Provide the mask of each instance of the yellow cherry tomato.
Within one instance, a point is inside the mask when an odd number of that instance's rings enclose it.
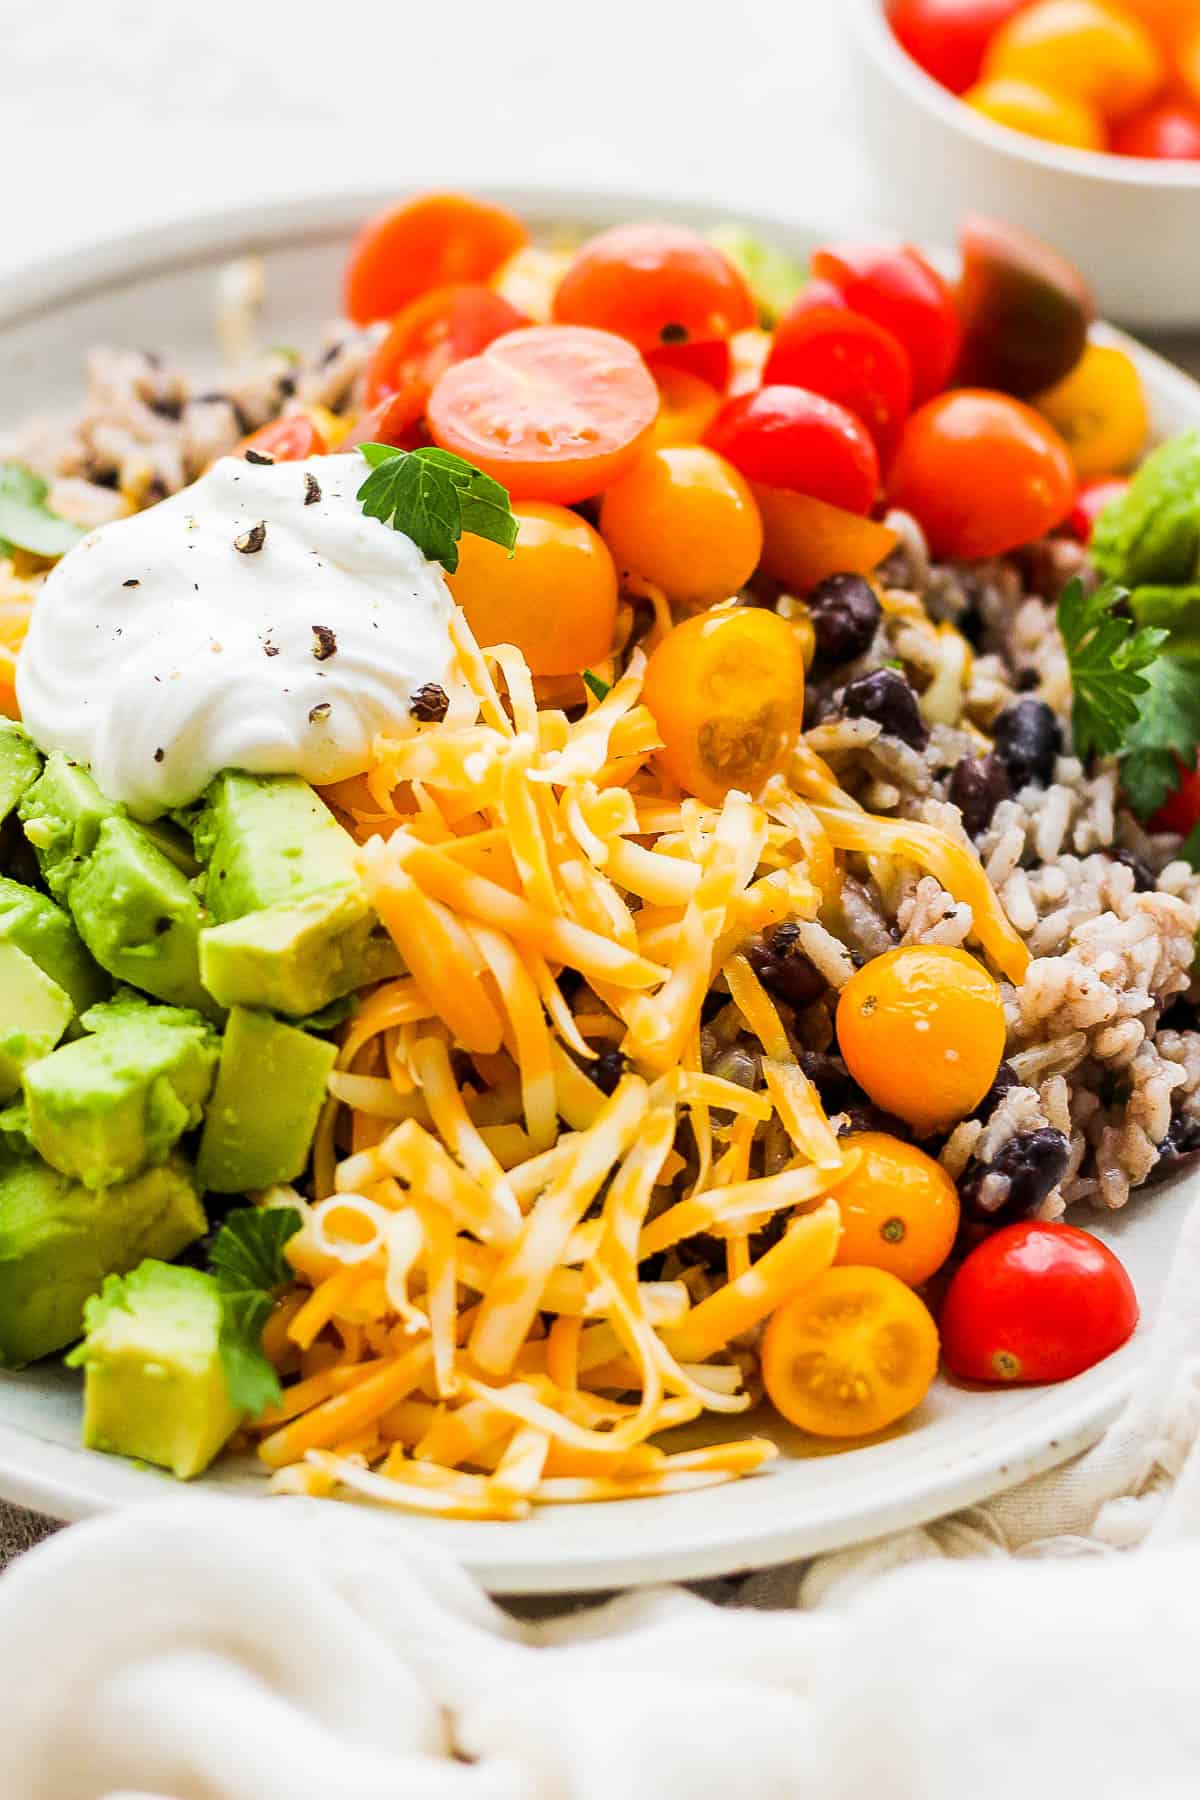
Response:
[[[1118,120],[1139,110],[1153,98],[1167,76],[1164,58],[1154,38],[1136,17],[1105,0],[1037,0],[1036,4],[1018,11],[996,32],[984,60],[984,79],[993,77],[1028,81],[1094,107],[1108,121]]]
[[[655,448],[699,443],[721,408],[723,398],[712,385],[686,370],[664,367],[655,371],[660,397],[659,411],[648,442]]]
[[[1083,150],[1104,150],[1106,143],[1106,132],[1099,114],[1085,103],[1029,81],[1002,77],[992,77],[979,82],[961,97],[967,105],[997,123],[1041,140]]]
[[[858,1437],[881,1431],[913,1410],[925,1396],[936,1374],[939,1349],[938,1330],[926,1306],[898,1277],[879,1267],[835,1266],[777,1310],[768,1322],[761,1345],[761,1369],[767,1395],[779,1413],[797,1427],[817,1435],[836,1438]]]
[[[599,529],[621,571],[638,575],[659,586],[674,603],[693,608],[710,606],[735,595],[755,571],[762,549],[762,524],[755,498],[743,476],[714,450],[693,443],[652,450],[641,456],[629,472],[605,492],[600,505]]]
[[[1149,427],[1147,406],[1140,376],[1131,359],[1118,347],[1089,343],[1079,363],[1065,378],[1036,399],[1037,408],[1055,425],[1067,443],[1077,474],[1082,479],[1123,471],[1134,463],[1144,447]]]
[[[759,608],[721,608],[689,618],[669,632],[654,650],[647,665],[642,694],[664,742],[655,759],[685,791],[717,806],[732,787],[755,795],[770,776],[781,770],[801,727],[804,697],[804,667],[801,640],[791,625],[776,614]]]
[[[911,945],[888,951],[866,963],[840,991],[836,1020],[838,1043],[850,1073],[876,1104],[924,1132],[945,1128],[969,1114],[991,1087],[1004,1052],[1006,1031],[1003,1007],[996,983],[975,957],[960,949],[934,945]]]
[[[910,1286],[920,1286],[944,1263],[954,1244],[961,1212],[956,1186],[942,1166],[919,1149],[888,1133],[867,1131],[842,1138],[842,1147],[860,1152],[858,1166],[835,1190],[843,1227],[834,1262],[885,1269]]]
[[[611,653],[617,615],[617,578],[611,555],[601,536],[577,513],[554,503],[519,502],[512,507],[519,524],[516,546],[511,558],[503,546],[467,533],[459,541],[459,569],[446,580],[480,644],[511,643],[521,650],[535,676],[579,674]]]

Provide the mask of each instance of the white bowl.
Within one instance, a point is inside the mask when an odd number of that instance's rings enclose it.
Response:
[[[1042,237],[1075,262],[1093,285],[1101,313],[1128,325],[1159,330],[1200,329],[1200,164],[1157,162],[1063,148],[1028,137],[978,115],[925,74],[895,39],[885,15],[885,0],[840,0],[854,33],[854,73],[860,89],[862,133],[879,183],[875,213],[906,232],[936,242],[955,241],[963,215],[973,211],[1005,219]]]

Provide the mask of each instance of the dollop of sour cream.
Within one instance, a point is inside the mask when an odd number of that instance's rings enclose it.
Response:
[[[51,571],[38,600],[17,670],[16,691],[25,723],[36,742],[88,765],[102,791],[145,819],[197,798],[220,769],[299,774],[313,784],[333,783],[367,769],[375,734],[402,735],[417,728],[409,709],[414,691],[430,683],[446,690],[452,719],[465,715],[470,699],[449,638],[453,603],[442,572],[408,537],[362,512],[355,496],[368,471],[359,456],[349,454],[270,464],[223,458],[191,487],[143,512],[92,531]]]

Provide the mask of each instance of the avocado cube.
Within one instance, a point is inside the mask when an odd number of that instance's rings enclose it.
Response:
[[[0,875],[0,942],[13,944],[34,962],[69,995],[76,1012],[83,1012],[105,996],[112,985],[85,948],[68,913],[46,895]]]
[[[197,1175],[203,1186],[219,1193],[243,1193],[295,1179],[304,1169],[336,1056],[335,1046],[261,1012],[234,1007],[226,1027],[215,1087],[208,1107],[197,1162]]]
[[[25,1066],[23,1084],[33,1146],[50,1165],[94,1190],[130,1179],[146,1168],[163,1163],[183,1132],[198,1125],[213,1083],[219,1051],[219,1035],[201,1015],[188,1009],[151,1006],[137,998],[91,1008],[81,1021],[89,1034]]]
[[[84,1302],[99,1291],[106,1275],[131,1270],[147,1256],[171,1258],[203,1234],[208,1223],[187,1166],[177,1159],[124,1184],[94,1191],[57,1172],[35,1155],[0,1154],[0,1366],[18,1368],[67,1346],[81,1334]]]
[[[66,1360],[85,1369],[83,1437],[84,1447],[135,1458],[166,1468],[185,1481],[202,1472],[227,1442],[244,1417],[231,1403],[220,1353],[222,1306],[219,1286],[211,1274],[150,1259],[125,1276],[109,1275],[100,1292],[85,1303],[86,1339]]]
[[[85,769],[58,752],[51,753],[39,778],[26,790],[18,808],[27,839],[35,851],[47,886],[55,899],[64,902],[73,883],[95,846],[102,821],[118,814],[116,806],[106,799]]]
[[[23,1068],[52,1052],[75,1015],[69,995],[38,966],[38,964],[13,944],[0,940],[0,1100],[6,1100],[20,1089]]]
[[[42,766],[42,758],[23,727],[14,720],[0,715],[0,823],[13,812],[27,790],[39,776]]]
[[[352,889],[328,889],[291,905],[268,908],[202,931],[200,941],[200,974],[209,992],[222,1007],[244,1006],[264,1008],[294,1017],[308,1016],[364,983],[370,958],[373,920],[360,894]]]

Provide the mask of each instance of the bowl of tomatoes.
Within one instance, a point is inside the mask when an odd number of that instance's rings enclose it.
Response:
[[[1107,315],[1142,329],[1185,330],[1200,322],[1200,7],[1195,0],[849,0],[847,10],[855,35],[862,132],[877,171],[880,211],[917,236],[944,241],[965,212],[982,211],[1008,218],[1056,244],[1086,272]]]

